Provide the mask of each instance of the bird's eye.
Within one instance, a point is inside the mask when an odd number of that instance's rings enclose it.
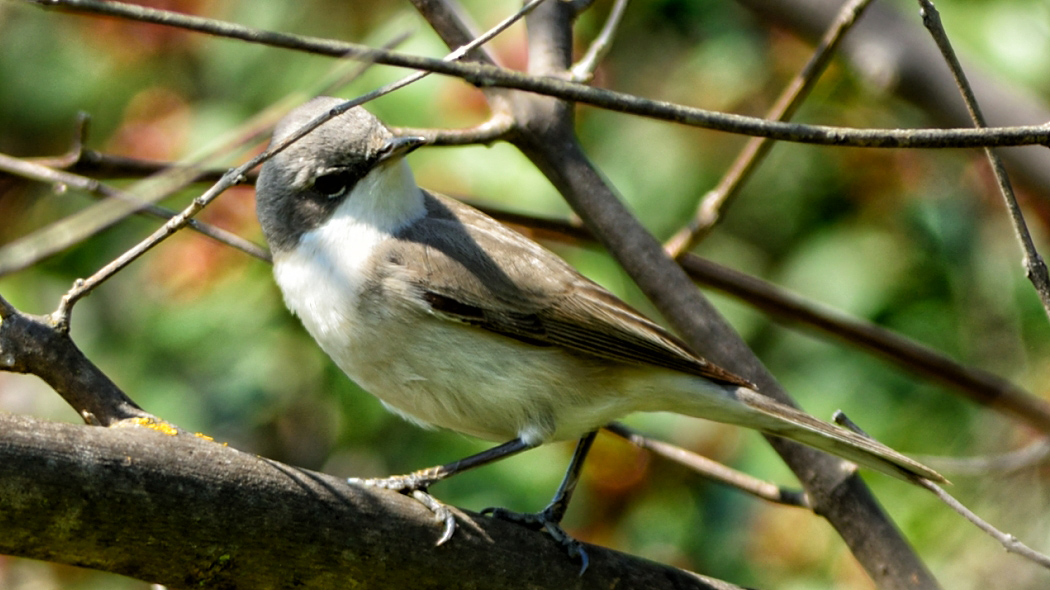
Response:
[[[319,193],[331,199],[340,197],[344,195],[350,186],[352,182],[351,176],[344,171],[339,171],[321,175],[316,178],[313,184],[313,188]]]

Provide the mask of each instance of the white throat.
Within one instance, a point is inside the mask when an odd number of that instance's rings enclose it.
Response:
[[[423,195],[416,183],[410,167],[403,159],[375,168],[358,181],[350,193],[333,213],[326,225],[333,222],[340,223],[340,217],[348,217],[361,224],[371,226],[381,232],[390,234],[424,216],[426,212]]]

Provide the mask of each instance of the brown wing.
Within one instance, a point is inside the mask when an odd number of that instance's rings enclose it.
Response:
[[[697,375],[725,383],[750,386],[745,380],[693,354],[682,341],[576,271],[559,257],[473,208],[441,196],[427,194],[428,218],[409,227],[396,237],[412,252],[398,263],[407,267],[408,273],[431,311],[451,320],[458,321],[539,346],[559,346],[573,352],[631,364],[650,364]]]

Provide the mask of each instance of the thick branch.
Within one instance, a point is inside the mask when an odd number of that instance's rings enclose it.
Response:
[[[0,370],[19,373],[32,373],[43,379],[70,404],[86,422],[109,426],[125,420],[138,418],[150,420],[154,418],[141,409],[130,399],[77,348],[66,331],[52,317],[25,315],[3,302],[5,309],[0,322]]]
[[[578,566],[546,535],[495,519],[460,512],[461,524],[453,540],[437,548],[433,545],[441,529],[419,503],[395,492],[350,486],[341,479],[284,465],[191,435],[168,436],[146,428],[98,428],[46,422],[26,417],[0,415],[0,552],[114,572],[176,588],[403,588],[648,588],[732,589],[737,587],[598,547],[587,547],[592,563],[585,576],[577,578]]]

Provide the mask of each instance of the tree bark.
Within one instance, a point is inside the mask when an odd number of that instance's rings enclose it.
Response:
[[[285,465],[189,434],[168,435],[152,429],[132,426],[109,428],[53,423],[22,416],[0,415],[0,553],[104,570],[176,588],[268,589],[273,588],[479,588],[522,589],[567,588],[732,589],[736,586],[596,546],[586,547],[592,564],[581,578],[578,565],[549,536],[509,523],[457,510],[460,525],[451,542],[434,547],[441,530],[430,512],[414,500],[392,491],[355,487],[338,478]]]

